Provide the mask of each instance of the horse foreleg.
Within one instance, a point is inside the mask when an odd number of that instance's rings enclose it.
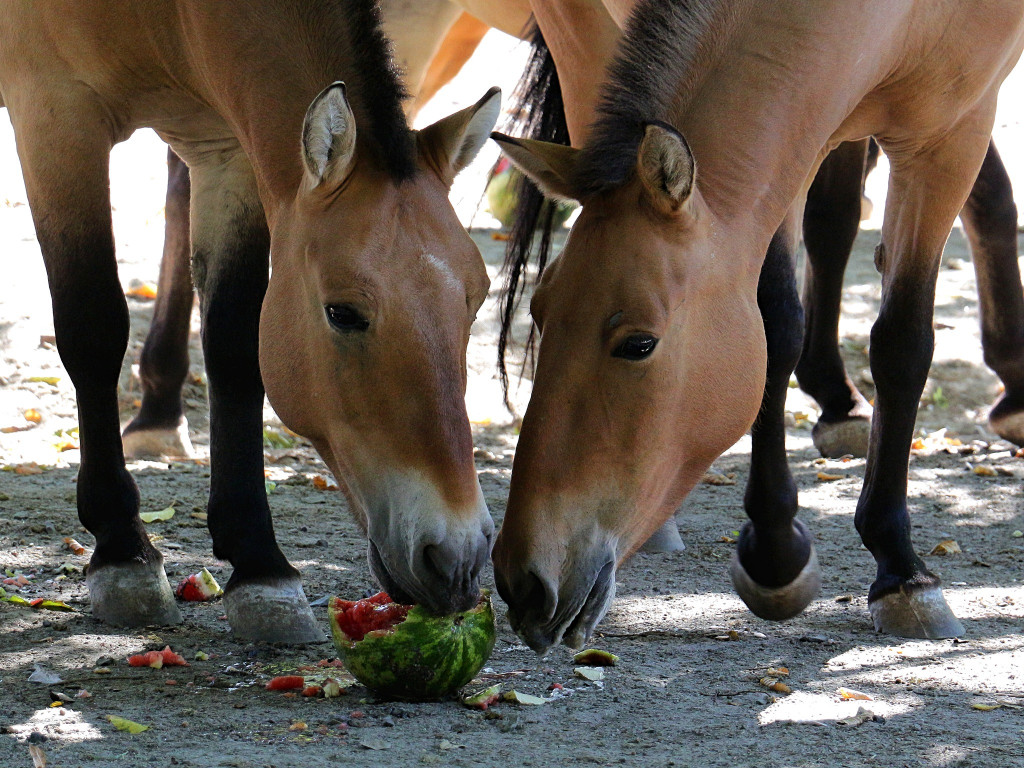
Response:
[[[1018,263],[1017,232],[1017,212],[1009,177],[994,144],[990,142],[981,170],[960,216],[970,243],[977,283],[984,360],[1003,382],[1005,389],[989,413],[989,424],[998,436],[1024,446],[1024,296]]]
[[[120,440],[117,387],[121,363],[128,343],[129,321],[127,306],[117,274],[111,219],[108,164],[112,138],[97,127],[106,125],[107,113],[71,87],[41,105],[37,94],[24,102],[5,93],[15,127],[33,217],[47,272],[52,301],[56,342],[61,359],[75,387],[79,413],[81,460],[77,481],[77,507],[80,521],[97,539],[86,577],[95,617],[116,625],[168,624],[182,621],[164,572],[161,554],[151,545],[138,515],[139,495],[135,482],[126,469]]]
[[[234,633],[241,638],[295,643],[317,641],[323,638],[306,600],[298,571],[288,562],[276,542],[265,487],[262,443],[264,390],[259,370],[258,349],[259,316],[268,281],[269,231],[257,193],[253,172],[240,148],[231,152],[219,145],[192,163],[192,220],[193,275],[200,298],[203,349],[208,380],[210,408],[211,488],[208,509],[208,523],[216,556],[231,563],[234,570],[225,590],[225,610]]]
[[[933,316],[936,279],[942,250],[955,217],[965,202],[985,155],[995,104],[985,105],[938,141],[922,143],[926,148],[909,155],[903,146],[894,146],[882,238],[875,261],[882,274],[881,308],[871,331],[870,360],[876,393],[865,479],[855,518],[862,540],[877,561],[877,574],[869,593],[869,606],[876,629],[898,636],[936,638],[961,635],[964,629],[944,600],[938,578],[928,570],[912,546],[907,500],[909,454],[920,397],[927,377],[934,346]]]
[[[822,164],[809,190],[803,221],[804,240],[807,252],[804,291],[805,332],[801,357],[795,373],[801,388],[819,403],[822,412],[812,432],[813,443],[823,456],[835,458],[848,454],[861,457],[866,456],[872,408],[848,376],[839,349],[838,327],[844,273],[859,228],[862,189],[868,140],[844,143],[831,153]]]
[[[188,341],[193,298],[190,264],[189,208],[190,184],[187,166],[168,148],[168,180],[165,210],[165,238],[158,283],[159,287],[150,328],[141,353],[139,368],[142,391],[142,404],[139,412],[123,431],[122,440],[126,458],[185,458],[193,454],[182,402],[182,390],[189,368]]]
[[[764,321],[768,361],[766,384],[760,412],[751,430],[752,443],[750,472],[743,503],[749,520],[742,528],[731,567],[732,580],[738,594],[756,615],[771,620],[782,620],[800,613],[819,592],[821,580],[811,535],[805,525],[796,519],[798,508],[797,489],[788,465],[785,442],[784,410],[789,381],[800,354],[803,316],[795,279],[795,253],[798,245],[799,205],[795,205],[769,246],[758,283],[758,304]]]

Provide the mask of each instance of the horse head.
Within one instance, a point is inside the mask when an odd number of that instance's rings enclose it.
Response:
[[[465,408],[466,350],[471,325],[490,283],[481,256],[448,202],[448,192],[455,175],[473,159],[497,118],[501,93],[492,88],[478,103],[414,134],[414,169],[397,179],[364,147],[343,84],[335,83],[315,98],[306,115],[301,144],[304,177],[293,203],[274,220],[273,268],[261,318],[260,361],[270,402],[287,426],[310,439],[334,473],[368,535],[369,565],[382,585],[397,601],[420,603],[438,613],[466,609],[478,600],[478,576],[490,553],[494,528],[474,471],[472,435]]]
[[[532,396],[522,424],[504,522],[493,552],[498,591],[509,605],[511,625],[537,651],[561,642],[578,647],[604,615],[613,597],[616,570],[672,513],[712,461],[748,429],[760,405],[766,362],[764,331],[756,300],[758,265],[738,270],[735,260],[724,258],[720,226],[701,194],[696,162],[684,138],[667,124],[646,124],[626,182],[609,188],[594,187],[583,150],[495,135],[504,153],[549,195],[580,200],[584,205],[560,256],[546,269],[531,301],[531,312],[540,332]]]

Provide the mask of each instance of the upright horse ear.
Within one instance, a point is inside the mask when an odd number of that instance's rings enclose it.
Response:
[[[490,135],[498,144],[501,151],[510,161],[517,168],[537,185],[546,196],[570,200],[578,200],[579,196],[573,189],[571,181],[573,177],[579,150],[565,145],[528,139],[515,138],[496,132]]]
[[[654,203],[672,212],[677,211],[691,195],[695,178],[695,162],[687,142],[676,130],[664,124],[647,124],[638,150],[637,173]]]
[[[302,154],[306,171],[307,188],[312,189],[322,185],[332,190],[342,183],[348,174],[353,162],[356,144],[356,129],[354,115],[347,99],[345,84],[339,81],[330,85],[314,98],[305,115],[302,136]]]
[[[500,110],[501,90],[493,86],[477,103],[451,115],[419,131],[418,140],[420,151],[436,169],[445,183],[450,187],[456,175],[469,165],[483,146],[499,115]]]

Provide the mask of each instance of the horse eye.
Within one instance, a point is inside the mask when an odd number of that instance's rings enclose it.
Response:
[[[369,321],[362,316],[355,308],[348,304],[332,304],[325,307],[325,311],[329,322],[336,329],[342,331],[365,331],[369,326]]]
[[[655,337],[649,334],[635,334],[628,337],[618,345],[612,353],[613,357],[636,361],[645,359],[652,353],[657,345],[659,340]]]

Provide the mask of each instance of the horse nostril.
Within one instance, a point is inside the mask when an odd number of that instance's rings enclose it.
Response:
[[[553,617],[557,603],[557,597],[551,585],[531,570],[527,575],[525,587],[521,594],[516,596],[516,601],[520,614],[525,612],[539,614],[548,620]]]

